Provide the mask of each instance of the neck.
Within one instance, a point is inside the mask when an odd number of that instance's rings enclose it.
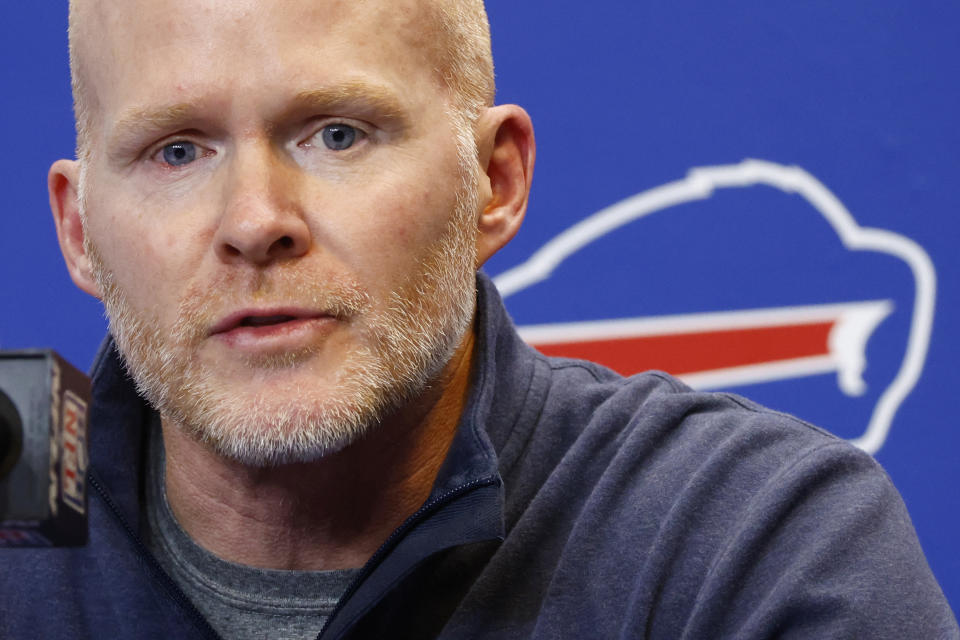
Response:
[[[166,492],[176,519],[196,543],[221,558],[249,566],[278,569],[317,570],[361,567],[392,532],[425,502],[452,441],[467,396],[472,358],[473,332],[469,330],[437,382],[418,399],[345,449],[316,461],[268,468],[252,468],[221,457],[164,417],[162,421],[166,460]]]

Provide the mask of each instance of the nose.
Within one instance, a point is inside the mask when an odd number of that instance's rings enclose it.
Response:
[[[312,241],[310,232],[299,197],[296,172],[271,150],[269,143],[257,145],[251,144],[238,150],[229,171],[225,187],[224,207],[214,236],[217,256],[224,262],[244,262],[260,265],[301,256],[309,250]]]

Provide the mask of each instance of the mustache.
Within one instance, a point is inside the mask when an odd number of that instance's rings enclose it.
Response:
[[[269,271],[249,274],[223,273],[209,280],[192,284],[181,298],[172,332],[175,340],[195,343],[209,335],[211,328],[230,314],[242,309],[293,307],[331,316],[341,320],[348,320],[368,310],[371,305],[371,297],[363,287],[353,279],[296,265],[274,268]]]

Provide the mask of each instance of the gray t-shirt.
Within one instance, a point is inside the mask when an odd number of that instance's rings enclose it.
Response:
[[[240,640],[250,639],[293,640],[316,638],[340,598],[360,569],[325,571],[294,571],[261,569],[225,561],[196,544],[178,523],[167,501],[164,477],[164,449],[158,421],[154,419],[151,429],[148,457],[148,474],[146,507],[149,530],[148,544],[165,570],[222,637]]]

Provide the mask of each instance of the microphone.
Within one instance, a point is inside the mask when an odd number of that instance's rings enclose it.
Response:
[[[0,547],[77,546],[85,544],[87,539],[87,493],[86,489],[88,408],[90,401],[90,380],[52,350],[0,351]]]

